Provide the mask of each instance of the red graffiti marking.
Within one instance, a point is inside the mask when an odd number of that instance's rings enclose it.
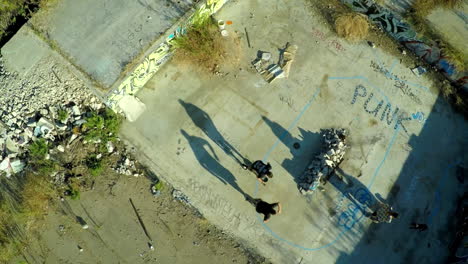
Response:
[[[327,43],[327,47],[332,48],[337,51],[339,52],[343,52],[347,50],[342,46],[343,45],[336,40],[331,39],[327,39],[326,34],[317,29],[313,29],[312,31],[312,35],[320,40]]]

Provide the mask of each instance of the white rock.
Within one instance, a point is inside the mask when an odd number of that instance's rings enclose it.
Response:
[[[19,149],[18,144],[9,137],[6,140],[6,149],[10,152],[15,153],[19,152]]]
[[[61,122],[60,122],[56,123],[56,125],[57,129],[61,131],[65,131],[66,130],[68,126],[65,124]]]
[[[96,157],[96,159],[101,159],[102,155],[100,152]]]
[[[74,140],[79,136],[75,134],[73,134],[68,141],[68,145],[70,145],[73,141]]]
[[[112,153],[114,151],[114,147],[112,142],[110,141],[109,140],[106,144],[107,151],[108,153]]]
[[[65,150],[65,149],[62,145],[58,145],[60,146],[57,146],[57,150],[61,152],[64,152]]]
[[[75,105],[72,107],[72,111],[74,116],[78,116],[82,114],[81,113],[79,107],[76,105]]]

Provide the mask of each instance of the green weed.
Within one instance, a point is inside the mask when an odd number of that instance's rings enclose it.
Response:
[[[91,175],[95,176],[99,176],[102,173],[103,169],[102,159],[98,159],[96,155],[92,155],[88,157],[85,162],[89,170]]]
[[[34,160],[40,160],[44,159],[48,152],[49,148],[46,140],[42,138],[33,142],[29,147],[29,156]]]
[[[66,110],[62,109],[59,109],[58,112],[58,120],[63,121],[64,121],[68,118],[69,114]]]

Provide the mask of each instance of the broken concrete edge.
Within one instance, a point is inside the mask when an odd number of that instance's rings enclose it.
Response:
[[[458,72],[455,67],[448,57],[444,57],[440,49],[437,44],[426,44],[427,40],[417,37],[417,33],[410,25],[406,23],[396,15],[389,10],[379,5],[373,1],[365,0],[341,0],[343,3],[354,11],[361,13],[367,16],[370,21],[388,34],[419,57],[423,59],[429,64],[435,67],[442,72],[447,79],[455,86],[458,86],[462,89],[468,92],[468,72]]]
[[[21,27],[21,29],[14,35],[22,34],[26,35],[32,38],[41,46],[45,49],[47,49],[47,56],[51,57],[58,62],[63,65],[81,81],[88,87],[90,92],[99,99],[104,102],[103,88],[95,81],[83,70],[71,60],[69,55],[65,54],[63,51],[58,48],[58,45],[44,37],[42,34],[29,23],[27,23]],[[8,45],[10,45],[11,40],[7,43],[1,48],[1,53],[4,57],[8,57],[8,53],[5,53],[5,50]],[[12,68],[12,66],[7,64],[8,60],[5,60],[5,66],[11,71],[18,72],[22,72],[16,70]]]
[[[126,103],[120,103],[121,100],[129,96],[135,97],[134,96],[155,74],[160,69],[164,63],[168,61],[172,54],[170,47],[170,41],[183,32],[191,22],[194,13],[198,10],[202,10],[202,12],[208,12],[212,15],[221,9],[221,7],[229,0],[207,0],[206,2],[201,4],[183,17],[180,22],[172,27],[168,32],[162,43],[155,43],[148,51],[148,55],[144,57],[141,63],[137,65],[133,71],[119,84],[114,85],[114,87],[107,95],[105,103],[108,107],[117,113],[119,113],[134,121],[138,118],[137,113],[142,114],[141,108],[136,112],[131,109],[125,108]]]

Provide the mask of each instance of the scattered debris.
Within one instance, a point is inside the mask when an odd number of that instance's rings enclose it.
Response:
[[[122,158],[115,168],[113,168],[113,170],[120,174],[131,176],[132,175],[136,177],[140,176],[140,175],[135,165],[135,161],[131,160],[128,156],[124,154],[122,157]]]
[[[298,47],[297,45],[291,45],[287,42],[285,48],[281,50],[280,55],[279,66],[283,69],[285,77],[288,78],[291,65],[294,60]]]
[[[325,179],[334,172],[335,168],[341,163],[345,154],[347,148],[346,141],[347,131],[344,129],[328,129],[320,131],[324,139],[321,153],[315,157],[306,170],[301,183],[299,185],[299,189],[302,194],[306,194],[315,190],[318,188],[322,180]]]
[[[244,28],[246,36],[247,44],[248,44],[248,48],[251,48],[250,40],[249,37],[248,32],[246,28]]]
[[[159,196],[163,187],[162,181],[158,180],[152,184],[151,187],[151,192],[154,197],[155,197]]]
[[[417,66],[419,67],[416,67],[410,70],[417,76],[420,76],[426,72],[427,72],[427,69],[426,69],[421,66]]]
[[[218,20],[218,27],[220,31],[221,31],[225,29],[225,24],[224,20]]]
[[[136,215],[143,230],[145,234],[149,240],[148,244],[151,250],[154,250],[153,246],[151,242],[153,241],[148,232],[137,210],[131,198],[129,198],[129,202],[131,203],[132,208],[133,208]]]
[[[267,82],[270,83],[274,81],[275,79],[280,78],[284,78],[285,76],[284,72],[279,65],[275,64],[271,64],[273,65],[268,66],[266,70],[264,71],[262,75]]]
[[[375,49],[376,47],[375,43],[374,43],[370,41],[367,42],[369,46]]]
[[[183,193],[181,191],[174,189],[172,192],[172,194],[173,198],[187,205],[191,205],[190,199]]]
[[[261,55],[261,60],[262,60],[266,62],[270,61],[271,57],[272,57],[271,53],[267,52],[263,52]]]
[[[148,242],[148,246],[151,251],[154,251],[154,247],[151,242]]]
[[[17,159],[11,160],[11,158],[10,157],[6,157],[0,164],[0,171],[3,171],[8,179],[12,175],[20,172],[24,169],[25,165],[22,161]]]
[[[88,224],[87,223],[82,217],[78,216],[76,216],[76,219],[78,223],[82,226],[82,229],[86,229],[85,230],[89,228]]]
[[[260,51],[257,53],[257,57],[252,63],[257,72],[261,74],[264,79],[269,83],[270,83],[279,78],[287,78],[289,75],[290,68],[295,56],[298,47],[295,45],[290,45],[288,41],[285,46],[284,49],[280,49],[279,60],[278,64],[270,64],[270,60],[272,59],[272,53]]]

